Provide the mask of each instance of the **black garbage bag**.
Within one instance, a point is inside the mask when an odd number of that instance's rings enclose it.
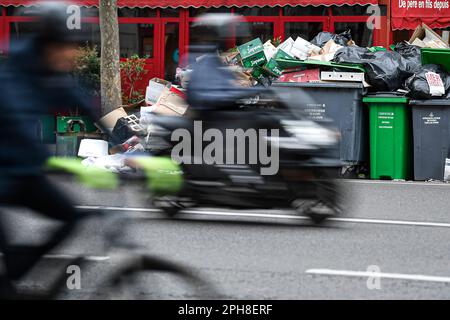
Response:
[[[340,34],[336,34],[329,32],[321,32],[316,35],[311,42],[313,44],[321,48],[330,40],[332,40],[337,44],[343,46],[347,46],[347,43],[352,39],[351,35],[350,30],[349,30]]]
[[[433,96],[430,91],[430,87],[427,81],[426,74],[431,72],[435,73],[439,75],[445,88],[445,92],[449,94],[450,85],[449,74],[444,70],[442,66],[433,64],[429,64],[421,67],[419,71],[415,74],[406,80],[405,84],[405,88],[409,91],[407,96],[413,99],[421,100],[434,99],[447,98],[446,94],[444,94],[441,96]]]
[[[404,59],[405,63],[406,69],[412,73],[414,73],[419,70],[421,69],[421,52],[420,47],[408,44],[409,43],[403,42],[399,42],[395,47],[394,51],[398,52]]]
[[[409,70],[406,64],[406,60],[398,53],[393,51],[380,51],[372,52],[365,48],[349,46],[339,49],[336,53],[333,61],[340,63],[354,63],[363,65],[366,70],[366,74],[368,82],[372,86],[371,90],[380,91],[395,91],[403,86],[405,80],[413,74],[413,72]]]
[[[137,132],[133,129],[125,118],[119,118],[114,128],[113,129],[113,133],[121,143],[126,141],[137,134]]]

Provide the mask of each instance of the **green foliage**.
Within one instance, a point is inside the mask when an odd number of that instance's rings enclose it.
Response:
[[[79,48],[79,53],[77,57],[74,71],[74,75],[80,83],[80,86],[90,94],[96,96],[100,96],[101,81],[100,74],[100,60],[96,46],[92,47],[86,44],[85,46]]]
[[[277,47],[281,44],[282,40],[281,42],[281,37],[278,37],[271,40],[271,41],[274,46]]]
[[[144,75],[149,71],[145,69],[146,58],[141,58],[136,54],[120,63],[121,70],[122,76],[122,103],[126,105],[136,103],[144,99],[143,93],[135,89],[137,83],[142,80]]]

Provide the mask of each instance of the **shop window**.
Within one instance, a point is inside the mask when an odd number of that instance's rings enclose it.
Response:
[[[23,39],[27,37],[32,36],[38,27],[38,23],[36,22],[14,22],[10,24],[10,42],[12,46],[13,46],[15,42],[21,39]]]
[[[197,17],[203,14],[210,13],[230,13],[231,11],[231,9],[226,7],[214,8],[208,8],[203,7],[199,8],[191,8],[189,9],[189,13],[190,17]]]
[[[252,22],[250,23],[240,23],[236,28],[236,44],[239,45],[247,42],[259,37],[263,42],[274,39],[274,27],[273,23],[263,22]]]
[[[99,15],[99,9],[94,7],[88,7],[90,8],[82,7],[81,10],[81,15],[83,18],[86,17],[98,17]]]
[[[279,16],[279,7],[242,7],[240,8],[235,8],[235,13],[239,15],[248,16]]]
[[[327,16],[328,14],[328,7],[324,6],[296,6],[294,7],[290,6],[286,6],[284,7],[283,8],[283,15],[286,16]]]
[[[179,23],[167,23],[165,26],[165,57],[164,61],[165,71],[165,79],[171,81],[175,81],[176,69],[179,64],[179,58],[180,60],[179,51]]]
[[[393,43],[397,43],[409,40],[412,34],[412,31],[408,30],[395,30],[393,33]]]
[[[189,45],[190,49],[197,45],[202,45],[209,42],[210,41],[209,36],[210,32],[208,31],[202,32],[200,27],[193,28],[194,23],[190,23],[189,32]],[[226,49],[230,49],[235,46],[234,45],[234,40],[232,27],[230,26],[229,38],[224,40],[226,43],[225,42]],[[217,39],[213,39],[214,42]]]
[[[35,8],[35,7],[18,6],[16,7],[12,6],[8,6],[7,9],[7,15],[10,16],[33,16],[36,9]]]
[[[332,9],[332,15],[337,16],[368,16],[372,15],[372,12],[367,12],[368,8],[372,6],[368,5],[370,6],[362,6],[356,5],[352,6],[348,5],[344,5],[342,6],[333,6]],[[379,6],[380,10],[380,14],[383,16],[386,16],[386,6]]]
[[[348,5],[345,5],[341,6],[333,6],[332,9],[332,15],[337,16],[360,16],[371,15],[367,13],[367,8],[368,10],[369,6],[362,6],[356,5],[352,6]]]
[[[290,22],[285,24],[285,39],[291,37],[294,39],[299,36],[304,39],[308,40],[312,40],[319,32],[323,31],[323,24],[319,22]]]
[[[166,8],[164,9],[160,9],[160,16],[163,17],[179,17],[179,13],[180,13],[179,9],[170,8]]]
[[[189,26],[189,45],[196,45],[202,43],[203,40],[202,37],[201,33],[195,31],[198,31],[194,28],[193,27],[193,23],[190,23]]]
[[[101,46],[101,39],[100,28],[99,24],[95,23],[82,23],[82,29],[86,36],[87,37],[86,42],[89,46],[96,47],[99,54],[100,54]]]
[[[121,58],[129,58],[136,54],[142,57],[153,58],[154,54],[154,24],[120,24],[119,27],[120,50],[120,54]]]
[[[155,9],[145,8],[119,8],[118,12],[118,16],[121,17],[155,17],[157,16],[157,12]]]
[[[339,34],[340,33],[349,30],[351,31],[352,38],[355,43],[359,46],[364,47],[369,47],[373,46],[373,30],[369,29],[365,22],[340,22],[335,24],[335,33]]]

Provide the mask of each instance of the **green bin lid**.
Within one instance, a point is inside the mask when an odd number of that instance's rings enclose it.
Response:
[[[450,49],[443,49],[425,48],[421,48],[421,57],[422,65],[431,64],[439,64],[443,66],[447,72],[450,72]]]
[[[374,94],[368,95],[363,98],[363,102],[366,103],[400,103],[407,104],[409,99],[406,97],[402,95],[398,95],[394,93],[380,93],[378,94]]]

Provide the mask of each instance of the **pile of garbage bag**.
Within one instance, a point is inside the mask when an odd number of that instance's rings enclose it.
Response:
[[[311,40],[311,43],[321,48],[323,48],[327,42],[331,41],[330,40],[334,41],[337,45],[344,46],[348,46],[349,44],[353,44],[352,39],[351,32],[348,30],[340,34],[336,34],[329,32],[321,32],[315,37]]]
[[[337,34],[322,31],[309,41],[301,37],[289,37],[281,43],[276,39],[263,42],[260,37],[224,52],[218,53],[224,65],[234,72],[237,85],[244,87],[261,86],[270,86],[273,81],[284,82],[359,82],[371,91],[398,91],[413,99],[450,99],[450,75],[445,68],[437,64],[422,65],[421,48],[449,49],[447,44],[426,25],[422,25],[408,42],[399,43],[389,49],[378,47],[360,47],[354,42],[350,30]],[[149,81],[145,96],[145,103],[137,110],[132,112],[121,108],[104,117],[107,125],[123,144],[109,148],[109,154],[95,157],[88,157],[82,162],[87,166],[101,167],[120,172],[131,170],[125,164],[124,160],[127,153],[136,153],[148,151],[147,144],[152,125],[154,114],[159,114],[183,117],[189,108],[186,99],[186,92],[192,69],[188,66],[178,68],[174,83],[162,79],[154,78]]]
[[[361,64],[365,68],[368,82],[372,87],[378,91],[394,91],[400,89],[403,85],[406,79],[414,73],[410,70],[411,66],[408,63],[408,59],[403,57],[401,54],[395,51],[377,51],[373,52],[366,48],[354,47],[344,47],[339,49],[333,60],[338,63],[350,63]]]
[[[405,87],[408,91],[407,96],[417,100],[423,100],[441,98],[450,98],[450,75],[440,65],[429,64],[420,67],[415,74],[406,80]]]

